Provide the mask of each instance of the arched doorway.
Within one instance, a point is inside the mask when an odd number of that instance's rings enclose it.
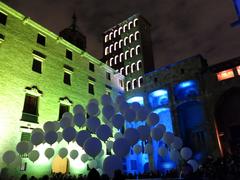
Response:
[[[52,172],[55,173],[60,173],[64,174],[67,173],[68,169],[68,160],[67,158],[63,158],[63,159],[58,155],[56,155],[53,160],[52,163]]]
[[[221,95],[216,103],[215,108],[215,119],[219,137],[220,142],[222,147],[223,153],[231,153],[240,152],[240,87],[232,87]]]

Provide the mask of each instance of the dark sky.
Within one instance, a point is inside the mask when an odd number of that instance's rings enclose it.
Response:
[[[208,64],[214,64],[240,55],[240,26],[233,28],[229,25],[237,19],[232,0],[20,0],[2,0],[15,9],[28,16],[50,30],[58,34],[58,32],[71,24],[71,16],[75,10],[78,20],[78,25],[81,32],[87,36],[87,48],[89,52],[98,58],[102,58],[102,32],[120,22],[135,13],[141,13],[152,25],[152,36],[155,65],[156,68],[166,65],[196,54],[201,54],[208,59]]]

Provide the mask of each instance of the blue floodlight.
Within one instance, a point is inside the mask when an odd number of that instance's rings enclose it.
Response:
[[[149,102],[152,108],[154,108],[164,105],[168,104],[169,101],[168,96],[168,91],[165,89],[160,89],[155,91],[154,91],[149,94],[148,97]]]
[[[143,106],[144,104],[144,100],[142,96],[136,96],[134,97],[133,97],[127,100],[127,103],[130,103],[137,102],[141,105]]]

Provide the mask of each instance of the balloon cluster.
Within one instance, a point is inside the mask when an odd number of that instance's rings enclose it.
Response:
[[[102,108],[101,112],[99,102],[95,99],[91,99],[85,108],[81,105],[76,105],[73,109],[73,114],[69,112],[64,113],[60,121],[47,121],[43,126],[43,130],[39,128],[34,129],[32,132],[30,141],[21,141],[16,146],[17,154],[13,151],[8,151],[3,154],[3,160],[8,165],[12,164],[19,160],[17,153],[21,155],[28,154],[28,158],[33,162],[37,161],[40,155],[34,148],[43,143],[47,143],[51,146],[55,143],[59,143],[64,140],[68,143],[72,142],[75,143],[84,150],[86,154],[81,154],[81,161],[85,163],[91,159],[93,159],[87,164],[91,168],[98,168],[98,171],[106,173],[111,176],[116,169],[122,169],[122,163],[121,159],[129,154],[131,147],[135,154],[139,155],[142,151],[141,141],[148,141],[144,148],[144,153],[151,155],[154,150],[152,144],[151,145],[152,140],[163,142],[163,146],[159,147],[158,154],[163,157],[169,154],[170,159],[176,163],[181,159],[182,159],[192,166],[194,171],[197,169],[198,165],[196,161],[192,159],[190,160],[192,153],[191,149],[186,147],[182,147],[183,143],[181,139],[170,132],[166,132],[166,129],[164,125],[160,123],[158,114],[151,112],[145,107],[136,102],[128,104],[123,95],[117,96],[115,103],[112,101],[111,97],[107,95],[103,95],[101,98],[101,104]],[[61,158],[65,158],[68,155],[74,160],[80,155],[78,150],[74,149],[69,152],[65,146],[59,149],[58,154]],[[108,151],[112,151],[114,155],[107,156],[106,155],[102,166],[97,162],[97,158],[102,156],[105,153],[102,149],[102,145],[106,145]],[[138,122],[142,122],[142,124],[136,128],[127,128],[123,134],[119,131],[127,123],[135,123]],[[45,150],[45,156],[49,159],[55,156],[55,151],[53,147],[50,147]],[[102,115],[102,121],[98,118]]]

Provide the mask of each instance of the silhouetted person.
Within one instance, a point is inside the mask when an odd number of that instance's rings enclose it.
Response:
[[[88,174],[87,179],[88,180],[101,180],[99,172],[94,168],[92,168]]]
[[[24,174],[20,177],[20,180],[28,180],[27,176],[28,175]]]
[[[109,176],[106,174],[102,174],[101,176],[101,180],[110,180]]]
[[[121,171],[122,170],[116,170],[115,169],[114,174],[113,180],[124,180],[125,178]]]

